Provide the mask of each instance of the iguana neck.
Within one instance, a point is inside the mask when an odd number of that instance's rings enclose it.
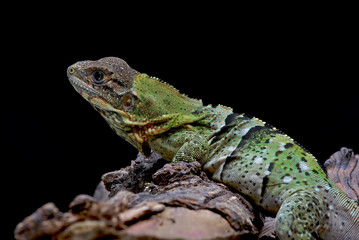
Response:
[[[131,95],[131,101],[133,101],[133,110],[125,111],[119,110],[114,108],[110,111],[106,111],[96,108],[120,137],[124,138],[141,151],[144,155],[148,155],[149,151],[146,146],[149,139],[156,135],[178,128],[182,128],[189,131],[200,132],[206,134],[208,138],[224,125],[226,117],[232,113],[232,109],[219,105],[215,109],[210,105],[204,106],[201,100],[192,99],[180,92],[170,85],[146,74],[139,74],[134,77],[134,83],[133,87],[128,94]]]
[[[139,74],[134,77],[134,88],[132,89],[137,98],[137,104],[135,108],[137,110],[131,114],[135,116],[140,116],[146,120],[157,118],[168,115],[173,114],[185,115],[194,117],[199,114],[198,110],[203,108],[203,104],[201,100],[194,99],[182,94],[176,89],[172,86],[162,81],[157,78],[148,76],[147,74]]]

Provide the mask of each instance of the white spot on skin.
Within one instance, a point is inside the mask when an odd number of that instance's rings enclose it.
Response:
[[[262,182],[262,178],[255,174],[253,174],[249,176],[249,179],[253,182],[257,183],[261,183]]]
[[[233,146],[229,146],[231,147],[228,147],[228,151],[231,152],[232,152],[237,148]]]
[[[285,143],[284,142],[280,142],[279,145],[279,146],[278,150],[283,151],[285,150],[284,145],[285,147]]]
[[[302,172],[303,171],[304,172],[310,170],[310,167],[304,162],[300,162],[299,166]]]
[[[285,176],[283,179],[283,183],[288,183],[292,181],[293,179],[293,178],[289,176]]]
[[[254,164],[262,164],[263,162],[263,158],[259,156],[254,159]]]
[[[137,96],[138,94],[137,90],[135,88],[131,88],[131,90],[130,90],[133,95]]]
[[[265,171],[264,174],[268,176],[269,174],[270,176],[270,171]]]
[[[244,129],[240,131],[240,136],[242,136],[246,135],[251,128],[252,127],[248,127],[244,128]]]
[[[315,188],[315,191],[319,192],[320,191],[319,188]]]

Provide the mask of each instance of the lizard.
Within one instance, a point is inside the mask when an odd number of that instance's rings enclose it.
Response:
[[[152,150],[160,154],[165,159],[173,162],[186,161],[184,162],[199,161],[203,168],[213,180],[221,182],[250,198],[258,206],[275,216],[275,232],[279,239],[356,239],[359,235],[359,205],[348,197],[331,181],[314,156],[283,132],[257,118],[235,113],[232,108],[220,105],[213,107],[183,94],[166,82],[133,69],[122,59],[114,57],[107,57],[94,61],[80,61],[68,67],[67,75],[75,90],[95,108],[117,134],[138,149],[144,155],[148,157]]]

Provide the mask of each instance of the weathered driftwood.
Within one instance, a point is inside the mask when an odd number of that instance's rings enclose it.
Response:
[[[17,225],[15,232],[15,239],[70,239],[74,240],[91,239],[202,239],[265,239],[276,239],[273,230],[274,219],[264,215],[240,195],[223,185],[209,180],[201,170],[199,163],[166,163],[156,154],[152,154],[150,158],[145,158],[140,155],[127,167],[118,171],[108,173],[103,176],[103,182],[98,187],[94,196],[80,195],[75,198],[70,205],[69,211],[65,213],[60,212],[53,203],[47,203]],[[354,154],[348,149],[342,148],[340,152],[335,153],[325,164],[335,183],[351,196],[359,197],[358,190],[358,165],[359,156]]]
[[[359,202],[359,154],[355,155],[352,150],[344,147],[339,151],[335,153],[324,163],[324,167],[325,167],[328,175],[337,186],[343,191],[351,198]]]

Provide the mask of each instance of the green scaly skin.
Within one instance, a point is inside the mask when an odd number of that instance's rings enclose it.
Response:
[[[359,208],[356,202],[350,199],[332,183],[313,156],[282,132],[258,119],[249,117],[243,114],[234,114],[231,108],[219,105],[215,108],[210,105],[204,106],[200,100],[193,99],[181,94],[173,87],[157,79],[138,72],[129,67],[126,62],[118,58],[110,57],[94,61],[85,61],[76,63],[68,68],[68,77],[74,87],[104,118],[115,132],[134,146],[143,154],[148,156],[151,149],[159,153],[167,160],[175,162],[180,161],[200,161],[203,167],[214,180],[222,182],[248,196],[259,206],[276,215],[276,233],[279,239],[315,239],[319,236],[323,239],[356,239],[359,235]]]

